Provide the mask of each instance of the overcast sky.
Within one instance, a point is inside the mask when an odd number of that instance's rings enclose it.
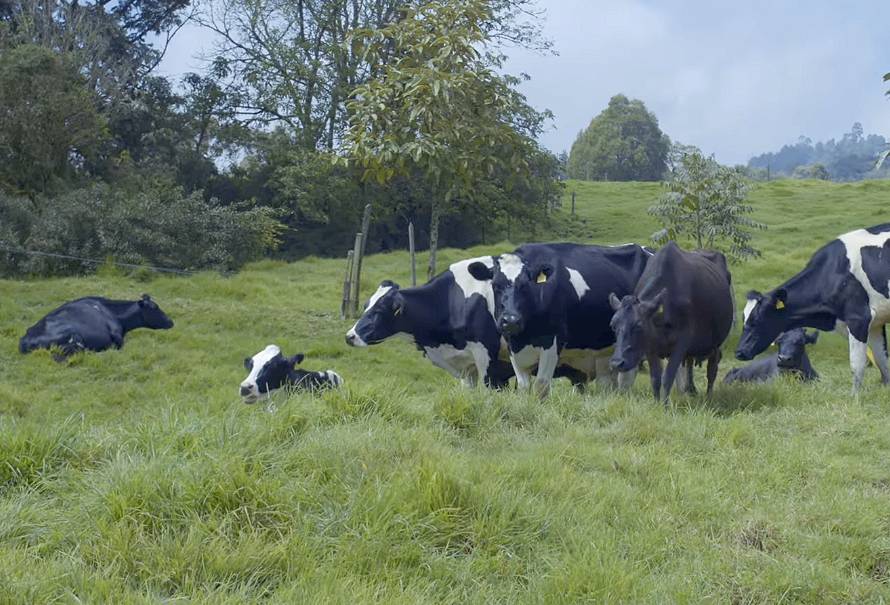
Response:
[[[804,134],[817,141],[840,137],[856,121],[862,122],[865,132],[890,136],[890,100],[881,76],[890,70],[890,0],[861,0],[856,2],[757,0],[734,2],[707,0],[538,0],[546,11],[545,34],[554,41],[558,55],[542,55],[520,50],[511,51],[507,72],[526,72],[533,78],[522,87],[533,107],[554,111],[554,125],[540,141],[554,152],[569,150],[576,136],[617,92],[643,100],[659,119],[662,128],[673,140],[696,145],[725,163],[745,163],[752,155],[774,150]],[[201,68],[195,57],[210,46],[210,36],[193,28],[184,30],[174,42],[160,70],[168,76]]]

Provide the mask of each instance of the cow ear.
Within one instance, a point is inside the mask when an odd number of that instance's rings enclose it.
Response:
[[[750,290],[746,295],[746,299],[749,300],[758,300],[762,298],[762,294],[759,291],[755,290]]]
[[[246,357],[244,360],[244,365],[245,369],[250,370],[251,370],[253,365],[253,361],[251,357]]]
[[[406,302],[404,298],[401,293],[397,293],[393,301],[393,313],[394,317],[398,317],[404,312],[405,308]]]
[[[468,267],[468,271],[473,278],[482,281],[487,281],[493,279],[493,270],[481,262],[477,261],[472,263]]]
[[[289,358],[288,361],[291,366],[295,366],[301,363],[305,357],[303,353],[299,353]]]
[[[819,336],[819,332],[818,331],[814,331],[805,335],[805,342],[808,344],[815,344],[817,341]]]
[[[380,287],[389,287],[397,290],[401,287],[396,283],[390,280],[385,280],[380,283]]]
[[[536,274],[535,281],[536,283],[541,284],[546,283],[552,275],[554,270],[552,265],[546,264],[541,266]]]
[[[609,296],[609,302],[612,309],[616,311],[620,308],[621,304],[620,299],[616,296],[614,292],[611,292]]]
[[[774,292],[772,297],[772,301],[774,305],[777,310],[783,310],[787,301],[787,290],[780,288]]]

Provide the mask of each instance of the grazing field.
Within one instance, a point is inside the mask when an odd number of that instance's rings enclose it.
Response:
[[[343,261],[310,259],[295,263],[260,262],[229,278],[209,273],[187,278],[127,276],[105,271],[91,277],[0,283],[0,603],[296,602],[389,603],[574,602],[890,602],[890,395],[871,368],[861,396],[851,397],[845,338],[826,333],[809,353],[823,381],[811,386],[788,381],[766,386],[718,386],[714,400],[678,397],[669,411],[651,401],[647,377],[640,378],[630,396],[593,389],[581,396],[561,380],[547,402],[516,393],[463,390],[403,341],[356,351],[342,339],[350,324],[337,317]],[[757,218],[770,226],[755,239],[764,257],[732,269],[739,302],[748,288],[768,289],[798,270],[817,247],[846,230],[890,221],[890,181],[853,184],[783,181],[761,185],[752,195]],[[63,301],[89,294],[131,298],[149,292],[177,323],[173,331],[133,331],[121,351],[77,356],[59,365],[45,352],[20,357],[15,347],[25,328]],[[606,243],[645,242],[656,226],[644,211],[659,193],[657,184],[568,183],[563,209],[554,218],[552,238]],[[348,388],[318,397],[280,394],[267,403],[244,406],[236,395],[244,359],[274,341],[288,354],[305,352],[307,369],[337,369]],[[395,253],[367,258],[364,297],[385,277],[406,284],[407,254]],[[510,248],[506,243],[465,251],[445,250],[443,262]],[[720,371],[732,367],[737,325]],[[571,190],[577,191],[577,217],[569,216]]]

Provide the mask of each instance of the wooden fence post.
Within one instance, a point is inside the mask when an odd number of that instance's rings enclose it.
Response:
[[[343,291],[340,309],[340,316],[341,320],[346,318],[350,311],[351,289],[351,280],[354,255],[354,250],[347,250],[346,271],[343,286]]]
[[[359,275],[361,268],[361,254],[363,243],[363,232],[358,232],[355,237],[352,272],[352,294],[351,299],[352,307],[351,311],[353,316],[358,316],[358,312],[360,301],[360,290]]]
[[[575,204],[576,192],[572,190],[571,207],[571,215],[575,216]]]
[[[371,215],[371,205],[369,202],[365,207],[362,220],[362,230],[357,234],[356,245],[354,256],[354,267],[355,265],[353,284],[352,288],[355,293],[353,311],[356,316],[358,315],[360,300],[361,276],[362,265],[368,239]],[[360,244],[357,237],[362,236]]]
[[[409,222],[408,227],[409,252],[410,258],[410,265],[411,283],[412,287],[416,286],[416,259],[415,248],[414,229],[413,222]]]

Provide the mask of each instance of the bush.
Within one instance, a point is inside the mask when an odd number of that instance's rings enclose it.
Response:
[[[280,227],[268,209],[239,210],[205,201],[200,192],[185,196],[180,188],[169,183],[140,181],[131,190],[98,184],[34,202],[21,198],[0,196],[0,245],[5,249],[0,255],[0,272],[7,275],[36,274],[42,275],[78,273],[93,267],[80,261],[11,252],[7,250],[24,250],[101,260],[110,257],[119,262],[194,270],[210,268],[234,269],[277,245]]]

